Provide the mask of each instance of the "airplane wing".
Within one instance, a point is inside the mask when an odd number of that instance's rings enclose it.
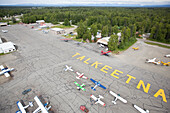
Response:
[[[112,51],[110,51],[105,52],[108,53]]]
[[[111,94],[118,99],[124,103],[127,103],[127,100],[124,99],[115,93],[111,91],[110,90],[110,94]]]
[[[96,101],[98,99],[93,95],[91,95],[91,98]]]
[[[80,73],[78,72],[75,73],[78,75],[80,75]]]
[[[2,64],[0,67],[1,71],[5,68],[4,67]]]
[[[74,82],[79,88],[80,86],[77,82]]]
[[[88,79],[88,77],[84,76],[81,78]]]
[[[100,84],[99,85],[100,87],[104,89],[106,89],[106,87]]]
[[[26,112],[22,104],[20,103],[22,102],[17,101],[17,105],[19,109],[21,112],[22,113],[26,113]]]
[[[8,77],[11,75],[7,72],[3,74],[7,77]]]
[[[32,113],[37,113],[37,110],[38,112],[41,108],[41,113],[48,113],[48,111],[46,109],[37,96],[35,96],[34,99],[37,103],[39,107]]]
[[[96,84],[97,81],[96,81],[91,78],[90,79],[91,81]]]
[[[149,113],[148,109],[147,111],[144,110],[136,105],[134,105],[134,106],[137,110],[140,111],[141,113]],[[148,112],[147,111],[148,111]]]
[[[105,106],[105,103],[100,100],[99,100],[95,103],[98,103],[102,105],[103,106]]]

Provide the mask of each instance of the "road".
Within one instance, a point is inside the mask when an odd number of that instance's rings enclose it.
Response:
[[[60,36],[50,32],[47,34],[42,33],[42,31],[36,31],[22,25],[14,25],[10,27],[1,27],[0,30],[4,29],[8,29],[9,33],[4,33],[0,32],[0,35],[7,40],[13,42],[18,46],[18,50],[10,54],[0,56],[0,64],[5,64],[16,69],[16,71],[12,72],[13,76],[12,79],[6,78],[3,76],[0,77],[0,102],[0,113],[10,113],[18,110],[16,102],[22,99],[27,105],[29,101],[33,101],[33,97],[37,95],[42,95],[45,100],[49,100],[55,113],[83,113],[79,110],[80,105],[86,105],[90,112],[88,113],[137,113],[136,109],[131,104],[135,104],[150,111],[150,113],[168,113],[170,110],[170,104],[169,100],[170,92],[170,79],[169,74],[170,72],[169,67],[159,66],[151,64],[145,64],[145,58],[158,56],[160,58],[164,60],[170,60],[162,57],[164,54],[168,54],[169,50],[153,46],[146,45],[141,42],[137,42],[134,46],[140,46],[138,51],[135,51],[131,48],[119,55],[112,55],[108,57],[100,55],[100,48],[95,44],[82,44],[78,47],[74,41],[66,42],[59,40]],[[64,69],[65,65],[71,65],[74,71],[77,71],[85,74],[88,78],[92,78],[102,83],[107,89],[105,90],[101,88],[97,87],[96,91],[92,91],[91,88],[95,85],[89,80],[81,79],[77,81],[75,72],[65,72]],[[99,105],[91,105],[90,98],[91,93],[96,96],[101,95],[105,98],[101,100],[106,103],[106,107]],[[128,101],[127,105],[122,103],[119,100],[115,106],[111,101],[115,98],[107,92],[111,90],[115,92]],[[136,88],[141,80],[145,83],[145,87],[149,82],[150,86],[148,93],[145,93],[142,87]],[[160,88],[164,90],[167,102],[164,102],[161,96],[155,97],[154,96]],[[85,92],[77,90],[74,81],[76,81],[80,84],[84,82],[86,91]],[[22,91],[29,89],[30,87],[32,91],[25,95],[22,95]],[[127,84],[128,76],[130,75],[136,78],[135,79],[131,79]],[[112,74],[115,70],[119,70],[118,75]],[[36,104],[33,108],[29,108],[30,113],[36,108]],[[96,65],[93,65],[97,60],[100,64],[95,68]],[[77,53],[81,54],[73,57],[71,57]]]

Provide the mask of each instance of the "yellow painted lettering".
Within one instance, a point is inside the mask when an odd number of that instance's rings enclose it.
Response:
[[[89,64],[87,61],[88,61],[92,58],[88,58],[88,59],[84,61],[84,63]]]
[[[93,66],[95,65],[95,68],[99,67],[98,66],[98,64],[102,64],[103,63],[98,63],[98,61],[97,61],[90,66]]]
[[[121,73],[123,74],[123,72],[118,70],[114,70],[114,72],[110,75],[118,79],[120,78],[116,76],[115,77],[115,73],[117,75],[120,75],[118,74]],[[119,73],[118,73],[116,72],[120,72]]]
[[[165,94],[163,89],[159,89],[154,96],[155,97],[162,96],[164,102],[167,102]]]
[[[71,57],[74,57],[78,55],[80,55],[80,53],[76,53],[76,54]]]
[[[112,69],[113,68],[107,65],[106,65],[101,69],[100,70],[105,73],[106,73],[108,72],[104,70],[108,70],[108,68]]]
[[[141,84],[143,88],[145,93],[148,93],[150,86],[149,82],[145,88],[145,86],[143,81],[141,80],[140,80],[137,86],[138,90],[139,88],[140,90]]]
[[[132,78],[135,79],[136,79],[136,78],[128,74],[126,75],[129,77],[126,82],[128,84]]]
[[[77,59],[83,60],[85,57],[86,56],[81,56],[83,57],[78,57]]]

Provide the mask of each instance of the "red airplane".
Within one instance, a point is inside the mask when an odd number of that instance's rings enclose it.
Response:
[[[66,39],[61,39],[59,40],[64,40],[65,42],[69,42],[68,41],[73,39],[71,38],[64,38]]]
[[[108,52],[109,53],[112,51],[109,51],[105,52],[101,51],[101,55],[104,55],[109,56]]]

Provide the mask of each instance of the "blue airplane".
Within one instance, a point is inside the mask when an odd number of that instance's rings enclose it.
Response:
[[[93,88],[92,86],[91,89],[93,89],[95,91],[97,90],[95,88],[98,86],[104,89],[106,89],[106,87],[101,84],[100,85],[100,81],[98,82],[94,80],[91,78],[90,79],[91,81],[96,84]]]

